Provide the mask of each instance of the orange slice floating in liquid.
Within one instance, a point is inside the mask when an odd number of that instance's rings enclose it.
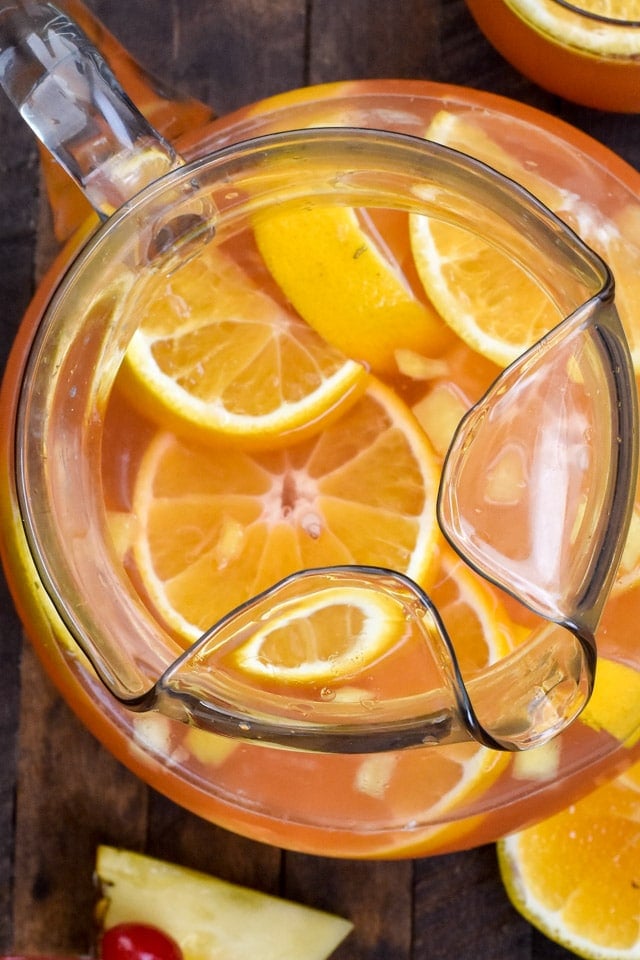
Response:
[[[187,442],[168,432],[159,432],[148,447],[135,480],[133,546],[134,565],[152,604],[169,626],[190,643],[230,610],[297,570],[336,564],[368,564],[397,570],[422,583],[428,580],[439,534],[434,512],[439,462],[412,414],[390,389],[372,378],[366,394],[317,437],[283,450],[252,453],[229,447],[206,446]]]
[[[318,432],[363,393],[367,383],[367,370],[328,344],[292,312],[263,291],[233,259],[215,247],[204,251],[168,277],[152,275],[146,284],[139,284],[135,303],[128,308],[144,316],[129,345],[121,373],[121,383],[135,406],[163,426],[174,426],[177,431],[210,442],[216,437],[227,442],[262,448],[294,442]]]

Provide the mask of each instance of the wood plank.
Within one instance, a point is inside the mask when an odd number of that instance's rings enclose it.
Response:
[[[1,117],[2,121],[0,144],[0,172],[2,195],[0,207],[0,304],[2,308],[3,335],[0,339],[0,360],[4,366],[15,331],[33,293],[34,287],[33,264],[37,228],[36,205],[39,178],[36,146],[32,135],[14,108],[3,100]]]
[[[21,686],[24,693],[21,713],[19,770],[15,835],[14,950],[28,954],[51,951],[87,953],[92,943],[95,894],[92,881],[96,845],[103,842],[139,848],[144,845],[147,821],[147,788],[106,751],[79,722],[46,677],[31,647],[26,645],[22,661]]]
[[[152,855],[207,872],[226,880],[276,895],[280,893],[280,883],[282,855],[279,849],[252,841],[229,832],[186,811],[159,794],[150,790],[149,807],[149,826],[146,847],[147,852]]]
[[[178,3],[153,5],[153,16],[149,16],[150,5],[142,0],[134,0],[129,4],[114,4],[108,0],[92,0],[89,5],[145,67],[168,83],[215,107],[218,113],[224,114],[261,98],[301,85],[304,81],[306,0],[271,0],[267,3],[257,3],[253,0],[224,0],[214,3],[203,3],[199,0],[182,0]]]
[[[458,84],[491,91],[495,90],[504,95],[534,103],[542,107],[550,102],[550,95],[545,93],[509,66],[486,40],[477,27],[463,0],[437,0],[438,12],[438,55],[436,73],[430,78],[440,82]]]
[[[419,0],[405,0],[401,3],[389,3],[385,0],[353,0],[347,4],[342,0],[316,0],[311,6],[309,64],[307,82],[312,84],[332,81],[338,79],[354,79],[380,77],[417,77],[429,72],[432,58],[436,55],[437,22],[435,5]]]
[[[332,960],[409,960],[412,956],[412,894],[413,867],[410,861],[386,862],[343,860],[313,857],[288,852],[285,856],[285,872],[283,893],[295,900],[311,904],[350,919],[356,927],[332,957]]]
[[[14,825],[15,819],[19,718],[19,697],[20,685],[19,670],[21,651],[21,632],[4,582],[0,580],[0,660],[3,666],[0,672],[0,893],[0,953],[9,950],[13,941],[12,903],[13,897]],[[4,288],[0,278],[0,291]]]
[[[419,860],[415,863],[416,879],[414,893],[414,957],[427,957],[431,960],[476,960],[480,957],[527,957],[530,948],[531,928],[511,907],[498,880],[495,847],[490,845],[468,852]]]
[[[2,313],[2,335],[0,339],[0,363],[4,368],[15,331],[34,290],[33,261],[36,243],[35,197],[38,189],[37,152],[32,136],[15,110],[4,102],[0,106],[0,180],[2,192],[0,207],[0,306]],[[17,771],[20,689],[21,628],[5,583],[1,580],[0,588],[0,753],[0,951],[9,950],[13,939],[12,903],[13,893],[13,834],[16,803],[15,787]]]

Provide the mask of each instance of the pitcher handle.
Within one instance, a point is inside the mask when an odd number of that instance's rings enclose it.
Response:
[[[58,0],[57,6],[76,22],[108,63],[124,90],[146,119],[171,142],[176,143],[180,137],[204,125],[215,118],[216,114],[212,107],[167,85],[165,81],[155,76],[142,66],[81,0]]]
[[[58,0],[58,7],[75,20],[108,63],[127,95],[151,124],[172,144],[176,144],[184,135],[202,128],[217,116],[212,107],[171,87],[141,66],[116,38],[81,0]],[[62,244],[86,221],[91,209],[83,194],[46,150],[41,149],[41,167],[52,216],[52,228],[56,240]]]
[[[80,188],[101,219],[105,219],[144,186],[183,162],[169,142],[157,132],[137,109],[119,84],[113,72],[76,23],[54,5],[26,0],[0,0],[0,84],[40,141]]]

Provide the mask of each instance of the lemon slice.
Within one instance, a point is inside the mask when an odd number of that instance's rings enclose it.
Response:
[[[257,286],[243,269],[218,249],[209,248],[170,276],[151,276],[130,309],[144,317],[129,344],[119,382],[138,409],[166,427],[172,426],[179,432],[210,441],[213,436],[256,448],[292,442],[319,431],[365,391],[368,376],[362,365],[348,359]]]
[[[446,329],[432,307],[413,291],[397,259],[368,212],[335,205],[319,205],[311,207],[287,207],[257,218],[255,224],[256,241],[266,264],[279,287],[308,324],[347,356],[360,361],[378,373],[397,373],[396,351],[408,350],[431,357],[441,352],[449,340]],[[385,237],[392,231],[384,229]]]

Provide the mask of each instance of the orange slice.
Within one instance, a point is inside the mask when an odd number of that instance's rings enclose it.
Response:
[[[615,581],[613,587],[614,596],[636,587],[640,584],[640,501],[636,500],[631,518],[629,530]]]
[[[277,284],[307,323],[346,355],[363,362],[378,373],[398,373],[397,351],[410,351],[429,356],[441,353],[451,336],[431,305],[413,291],[397,258],[368,213],[336,205],[319,205],[311,207],[288,207],[260,217],[255,224],[256,241],[266,264]],[[392,235],[392,226],[384,223],[385,238]]]
[[[228,788],[259,792],[265,810],[284,811],[297,824],[316,820],[321,803],[324,824],[335,824],[336,838],[330,851],[356,855],[364,849],[380,857],[418,856],[461,842],[482,815],[485,796],[508,766],[511,756],[470,742],[361,756],[323,755],[316,769],[309,757],[293,751],[264,748],[252,752],[250,764],[240,750],[231,755],[224,771],[215,770]],[[468,676],[512,649],[511,620],[493,590],[477,578],[445,547],[429,592],[454,636],[463,671]],[[415,648],[409,647],[402,653],[367,667],[344,685],[334,687],[337,699],[359,703],[365,711],[372,703],[370,682],[376,668],[386,695],[402,697],[422,675]],[[331,790],[318,794],[320,770],[323,782],[331,783]],[[361,826],[355,833],[348,826],[354,822]],[[374,849],[374,832],[381,831]],[[295,797],[295,813],[291,807],[291,796]]]
[[[339,419],[314,438],[283,450],[253,454],[231,447],[213,448],[190,443],[166,432],[158,432],[145,453],[136,478],[133,499],[132,552],[137,574],[155,610],[185,641],[191,642],[229,611],[296,570],[336,564],[361,563],[396,569],[421,582],[427,581],[438,537],[435,511],[439,461],[408,408],[386,387],[372,377],[367,392]]]
[[[412,215],[410,219],[411,243],[416,267],[428,297],[446,322],[470,348],[501,366],[508,365],[562,319],[556,306],[522,268],[504,254],[470,231],[432,218]],[[518,165],[482,131],[453,114],[442,111],[435,116],[426,132],[427,138],[467,152],[505,172]]]
[[[507,366],[563,318],[547,296],[515,262],[474,235],[458,227],[424,218],[412,217],[412,242],[416,265],[431,300],[449,325],[469,347],[500,366]],[[495,276],[501,277],[501,285],[496,285]]]
[[[598,250],[610,266],[616,280],[616,304],[629,344],[636,374],[640,371],[640,203],[634,203],[626,206],[613,217],[612,223],[613,229],[588,238],[594,249]]]
[[[635,960],[640,957],[640,885],[638,881],[638,865],[640,858],[640,831],[638,827],[640,804],[640,763],[628,771],[553,817],[501,841],[498,846],[500,869],[508,895],[515,907],[546,936],[582,957],[604,960]]]
[[[426,828],[407,831],[406,840],[389,845],[388,854],[394,856],[422,856],[446,844],[456,845],[477,823],[478,810],[482,808],[482,799],[509,765],[511,758],[508,753],[488,749],[471,742],[440,746],[430,751],[374,755],[363,759],[356,775],[356,788],[368,797],[384,799],[399,817],[408,823],[417,820],[416,811],[428,811],[430,819],[443,823]],[[520,628],[513,624],[495,592],[475,575],[448,548],[444,548],[438,573],[429,592],[453,641],[463,676],[467,680],[480,670],[506,656],[521,638]]]
[[[548,35],[564,46],[572,47],[589,52],[595,56],[602,55],[614,57],[637,56],[640,52],[640,38],[636,29],[621,29],[625,21],[640,21],[640,3],[636,0],[582,0],[575,4],[575,10],[554,0],[508,0],[508,5],[512,7],[539,31]],[[603,20],[589,20],[587,16],[580,16],[580,10],[595,17],[608,18],[612,23],[607,23]]]
[[[463,115],[448,111],[443,109],[437,112],[432,119],[425,133],[425,138],[443,144],[477,159],[524,186],[550,208],[555,210],[562,206],[575,202],[575,194],[571,195],[539,174],[534,165],[524,166],[511,150],[507,150],[499,143],[479,124],[472,119],[469,112]]]
[[[344,585],[325,588],[320,595],[299,597],[279,603],[276,615],[256,626],[249,639],[233,652],[233,660],[242,673],[280,683],[329,683],[336,678],[349,676],[362,670],[389,649],[406,628],[406,614],[390,595],[365,586]]]
[[[368,375],[362,365],[345,358],[338,349],[325,343],[313,330],[259,288],[242,268],[220,250],[209,248],[168,277],[151,277],[131,308],[144,316],[128,347],[120,381],[133,403],[158,423],[211,442],[212,435],[247,446],[263,447],[296,441],[319,431],[365,390]]]
[[[455,647],[461,671],[465,681],[484,668],[502,658],[522,640],[522,630],[512,622],[495,590],[487,585],[477,574],[473,573],[453,551],[448,548],[443,550],[439,576],[430,589],[430,596],[437,608]]]
[[[375,588],[371,583],[351,583],[328,585],[320,592],[279,601],[275,614],[255,625],[250,637],[233,652],[233,659],[240,671],[256,678],[285,683],[330,683],[337,677],[353,676],[365,669],[390,649],[409,628],[406,608],[399,604],[394,595]],[[430,590],[452,639],[460,648],[460,665],[465,678],[503,656],[511,647],[511,631],[499,602],[463,564],[447,551],[442,565],[443,575]],[[343,689],[341,693],[349,699],[367,700],[367,690]],[[405,680],[405,694],[410,684]]]
[[[621,662],[600,656],[598,660],[594,690],[590,700],[580,716],[580,721],[598,731],[603,730],[628,746],[633,746],[640,738],[640,673],[635,669]]]
[[[512,361],[562,318],[548,298],[524,272],[501,253],[467,232],[448,224],[412,217],[412,247],[417,270],[427,294],[444,319],[469,347],[501,366]],[[465,116],[442,110],[435,115],[426,132],[426,137],[479,159],[526,188],[577,231],[610,264],[616,280],[616,302],[629,344],[636,371],[640,369],[640,330],[638,322],[640,299],[640,204],[630,204],[607,220],[596,208],[569,191],[551,183],[537,172],[535,165],[526,166],[497,142],[480,126]],[[553,0],[547,4],[561,14],[562,8]]]

